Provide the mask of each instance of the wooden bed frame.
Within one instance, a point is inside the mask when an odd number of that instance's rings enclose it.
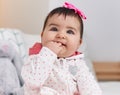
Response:
[[[120,62],[93,62],[93,65],[95,69],[96,75],[99,81],[120,81]]]

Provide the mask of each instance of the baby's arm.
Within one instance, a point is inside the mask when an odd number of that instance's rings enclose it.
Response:
[[[80,95],[102,95],[102,92],[96,80],[92,74],[89,70],[87,66],[88,65],[86,65],[84,60],[80,60],[80,63],[78,63],[79,65],[78,71],[79,70],[76,76],[78,86],[79,92],[80,90]]]
[[[28,95],[38,95],[39,91],[40,93],[40,88],[41,88],[45,81],[48,77],[52,69],[52,66],[54,62],[57,57],[56,54],[55,55],[52,51],[45,47],[43,47],[40,52],[39,54],[35,55],[31,55],[28,59],[27,64],[24,65],[22,69],[22,76],[25,83],[25,95],[27,95],[28,92]]]

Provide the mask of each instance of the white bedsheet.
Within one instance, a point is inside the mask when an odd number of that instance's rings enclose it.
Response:
[[[99,82],[100,85],[103,91],[103,95],[120,95],[120,81],[106,81],[108,82],[104,81],[106,82]]]

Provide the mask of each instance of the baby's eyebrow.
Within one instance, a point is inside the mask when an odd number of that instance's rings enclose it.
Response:
[[[76,28],[68,26],[68,27],[66,28],[71,29],[75,31],[77,31]]]
[[[59,26],[56,24],[52,23],[50,24],[48,25],[50,26]]]

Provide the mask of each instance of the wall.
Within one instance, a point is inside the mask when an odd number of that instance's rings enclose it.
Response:
[[[33,33],[39,33],[41,30],[41,28],[43,24],[43,20],[46,15],[48,11],[48,4],[49,4],[48,0],[34,0],[36,1],[30,0],[0,0],[0,27],[1,27],[18,28],[26,32]]]
[[[86,15],[87,16],[87,20],[85,21],[84,22],[85,27],[84,34],[86,41],[87,41],[88,53],[91,59],[95,61],[120,61],[120,43],[119,45],[120,37],[120,11],[119,13],[120,5],[119,7],[120,1],[118,0],[66,0],[72,3],[82,10]],[[50,0],[50,9],[51,9],[59,5],[62,5],[65,0],[60,0],[58,3],[58,0]]]

